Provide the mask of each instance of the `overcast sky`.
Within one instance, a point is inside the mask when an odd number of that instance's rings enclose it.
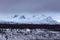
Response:
[[[60,12],[60,0],[0,0],[0,12],[3,13],[15,13],[28,12]]]
[[[16,13],[19,14],[24,13],[28,13],[32,14],[33,13],[37,13],[37,14],[42,12],[47,15],[51,15],[51,16],[58,20],[60,20],[60,0],[0,0],[0,15],[3,14],[11,14],[11,15]],[[49,13],[46,13],[47,12]],[[55,13],[56,13],[56,14],[55,15]],[[55,16],[56,16],[56,17],[55,18]],[[57,18],[58,18],[59,19],[57,19]]]

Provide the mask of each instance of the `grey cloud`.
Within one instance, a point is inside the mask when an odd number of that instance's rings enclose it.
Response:
[[[60,12],[60,0],[0,0],[0,12],[3,12],[7,13],[5,12],[14,13],[27,12],[46,12],[44,11],[53,12]]]

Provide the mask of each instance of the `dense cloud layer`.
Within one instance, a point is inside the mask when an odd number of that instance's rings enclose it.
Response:
[[[0,0],[0,12],[7,13],[14,13],[27,12],[59,12],[60,10],[60,0]]]

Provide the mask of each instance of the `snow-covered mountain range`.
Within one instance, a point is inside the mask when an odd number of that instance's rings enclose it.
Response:
[[[58,22],[51,17],[50,16],[48,17],[44,18],[46,19],[41,20],[41,23],[46,24],[58,24]]]
[[[6,20],[8,21],[0,21],[0,25],[1,23],[4,24],[16,24],[14,23],[23,24],[59,24],[59,22],[58,22],[51,17],[51,16],[39,15],[15,15],[10,18],[11,21]]]

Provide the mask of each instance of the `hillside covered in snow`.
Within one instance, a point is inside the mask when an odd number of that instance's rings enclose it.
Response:
[[[51,16],[39,15],[13,15],[11,16],[10,16],[2,20],[0,18],[0,24],[59,24],[59,22],[58,22],[51,17]]]

